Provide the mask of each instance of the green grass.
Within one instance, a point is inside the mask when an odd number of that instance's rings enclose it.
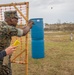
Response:
[[[74,38],[71,42],[70,37],[70,32],[53,32],[49,33],[45,33],[45,58],[41,59],[33,59],[31,56],[31,47],[29,47],[29,51],[28,53],[29,57],[28,68],[29,66],[28,71],[28,75],[74,75]],[[23,64],[12,64],[13,74],[14,75],[25,75],[25,65]],[[28,44],[31,45],[31,43]]]

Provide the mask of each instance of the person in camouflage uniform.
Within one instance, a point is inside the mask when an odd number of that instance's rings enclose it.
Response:
[[[29,24],[21,29],[17,28],[16,27],[16,26],[18,22],[19,16],[18,18],[17,11],[7,11],[5,12],[4,13],[5,21],[0,21],[0,51],[5,49],[6,48],[10,45],[12,36],[18,36],[19,37],[24,36],[29,32],[32,27],[33,23],[34,22],[30,20],[28,23]],[[8,67],[9,69],[10,67],[9,73],[6,75],[12,75],[11,68],[11,64],[10,60],[11,56],[7,55],[9,56],[4,57],[4,59],[1,59],[0,62],[4,63],[2,64]],[[3,73],[3,75],[4,75],[4,74]]]

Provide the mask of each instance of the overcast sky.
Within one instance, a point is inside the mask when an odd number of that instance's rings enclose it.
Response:
[[[29,9],[30,7],[29,12],[30,10],[29,14],[29,18],[31,19],[32,18],[43,18],[44,23],[56,23],[60,22],[61,23],[66,22],[70,23],[68,22],[73,22],[74,24],[74,0],[0,0],[0,4],[10,3],[14,2],[12,3],[17,2],[27,2],[28,1],[30,5]]]

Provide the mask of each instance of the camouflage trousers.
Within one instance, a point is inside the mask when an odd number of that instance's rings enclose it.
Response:
[[[3,61],[3,65],[7,66],[9,69],[9,74],[7,75],[12,75],[11,64],[11,60],[10,62],[11,55],[6,55],[8,56],[4,57]]]

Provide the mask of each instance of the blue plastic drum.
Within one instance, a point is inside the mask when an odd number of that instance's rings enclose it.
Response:
[[[44,40],[32,40],[32,58],[39,59],[40,58],[44,58],[44,54],[45,56],[44,51]]]
[[[33,40],[37,39],[41,40],[39,39],[44,39],[44,32],[43,23],[43,19],[41,18],[33,18],[35,19],[31,19],[34,23],[32,28],[31,31],[31,37]]]

